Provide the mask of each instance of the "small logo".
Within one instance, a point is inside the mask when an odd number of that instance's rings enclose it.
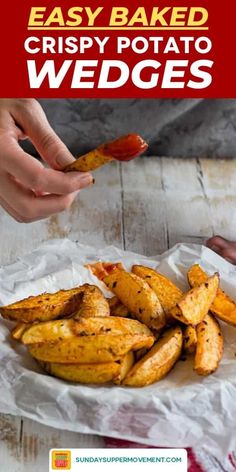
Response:
[[[52,470],[60,470],[62,471],[67,470],[71,470],[71,452],[67,450],[55,450],[53,451],[52,452]]]

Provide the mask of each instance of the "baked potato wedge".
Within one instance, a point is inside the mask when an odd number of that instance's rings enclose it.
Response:
[[[150,336],[148,337],[140,334],[132,335],[125,334],[119,335],[114,335],[109,334],[105,335],[83,336],[76,336],[58,341],[35,344],[28,345],[29,352],[36,360],[67,364],[68,363],[82,364],[93,363],[104,363],[116,361],[126,355],[129,351],[141,349],[143,347],[152,345],[153,340]]]
[[[137,319],[148,326],[151,330],[158,330],[166,325],[166,318],[162,307],[157,296],[147,283],[142,279],[136,275],[123,270],[115,269],[109,275],[105,276],[103,280],[107,286],[121,301]]]
[[[129,309],[124,305],[123,306],[122,302],[115,296],[109,299],[108,298],[108,302],[110,310],[110,315],[112,316],[125,317],[129,317],[130,315]]]
[[[17,321],[25,323],[32,323],[36,321],[43,321],[52,320],[58,318],[67,317],[77,310],[81,302],[82,293],[80,286],[69,290],[61,290],[55,293],[46,293],[36,296],[32,296],[12,304],[0,307],[0,312],[3,318],[14,321]]]
[[[131,367],[133,363],[134,356],[131,351],[118,361],[105,363],[93,364],[66,364],[46,362],[40,362],[40,364],[45,371],[54,376],[65,380],[71,382],[86,384],[102,384],[113,381],[119,383],[123,378]]]
[[[163,337],[158,340],[147,354],[133,366],[121,384],[132,387],[141,387],[149,385],[160,380],[167,375],[167,374],[172,368],[180,356],[182,349],[182,343],[183,339],[181,327],[174,327],[176,328],[171,328],[164,333]]]
[[[56,320],[39,323],[32,326],[23,334],[22,339],[23,344],[35,344],[67,340],[76,336],[84,338],[99,336],[111,336],[134,335],[142,336],[150,341],[151,345],[154,343],[154,337],[148,327],[136,320],[127,319],[122,317],[112,317],[107,317],[83,318],[77,321],[72,318],[68,319]]]
[[[193,325],[189,325],[185,328],[184,333],[183,344],[183,348],[187,355],[188,354],[193,354],[196,352],[197,340],[197,334],[196,327],[192,326]]]
[[[206,376],[214,372],[218,367],[223,354],[223,350],[224,344],[223,335],[219,324],[217,320],[212,316],[208,314],[201,323],[200,322],[196,329],[197,333],[197,341],[195,361],[194,365],[194,369],[197,373],[197,374]]]
[[[205,282],[185,293],[181,299],[176,305],[175,307],[170,310],[170,314],[179,321],[180,321],[186,324],[196,325],[204,319],[208,312],[216,296],[217,290],[219,286],[219,274],[216,273],[212,276],[208,278]]]
[[[226,323],[231,325],[236,326],[236,302],[233,300],[219,287],[215,298],[209,310],[220,319]],[[188,274],[188,280],[191,287],[196,287],[203,283],[207,280],[208,276],[201,267],[197,263],[189,269]]]
[[[151,268],[139,265],[133,265],[132,269],[132,273],[144,279],[156,294],[165,312],[168,313],[172,307],[176,305],[183,295],[183,292],[172,282],[168,278]]]

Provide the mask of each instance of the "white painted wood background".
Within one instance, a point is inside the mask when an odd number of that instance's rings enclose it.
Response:
[[[82,192],[70,211],[30,225],[21,225],[13,221],[7,214],[0,210],[0,264],[4,265],[12,262],[19,256],[36,248],[41,242],[52,238],[65,237],[98,247],[110,244],[147,255],[161,253],[178,242],[204,242],[206,238],[218,233],[230,239],[236,239],[236,160],[214,160],[196,159],[188,160],[157,158],[141,158],[125,165],[114,163],[95,172],[96,183],[93,187]],[[1,414],[0,419],[0,472],[43,472],[48,470],[48,450],[53,447],[104,447],[102,438],[57,430],[20,417],[12,417]]]

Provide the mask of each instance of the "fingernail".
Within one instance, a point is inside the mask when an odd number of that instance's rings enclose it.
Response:
[[[80,187],[86,187],[92,184],[93,183],[93,179],[91,175],[89,174],[87,174],[85,175],[81,177],[80,177],[79,181],[80,183]]]

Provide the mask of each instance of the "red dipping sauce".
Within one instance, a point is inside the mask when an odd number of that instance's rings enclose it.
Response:
[[[146,142],[137,134],[129,134],[116,140],[106,144],[102,145],[100,148],[105,155],[111,156],[115,159],[121,161],[129,161],[133,159],[141,154],[147,150],[148,146]]]

